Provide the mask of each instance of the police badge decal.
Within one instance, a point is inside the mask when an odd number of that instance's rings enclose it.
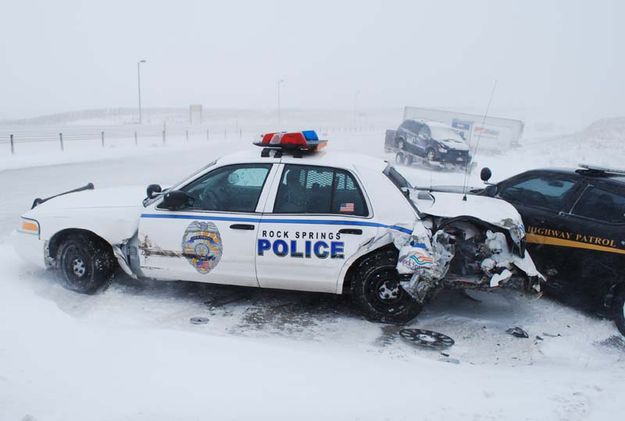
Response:
[[[218,263],[222,255],[222,242],[220,234],[215,224],[211,222],[206,222],[194,221],[186,228],[182,241],[182,253],[189,263],[201,274],[208,274]]]

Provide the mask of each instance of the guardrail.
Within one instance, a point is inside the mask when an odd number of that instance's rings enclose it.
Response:
[[[9,154],[14,155],[20,152],[19,145],[38,142],[47,143],[57,142],[59,151],[64,151],[69,144],[76,142],[98,142],[103,149],[115,141],[121,141],[138,146],[141,141],[156,141],[166,145],[170,140],[199,141],[209,141],[213,139],[233,140],[240,139],[253,140],[260,134],[271,129],[259,128],[191,126],[158,126],[139,126],[135,127],[123,126],[109,126],[104,128],[95,126],[69,126],[61,127],[57,126],[45,127],[20,127],[0,128],[0,145],[7,144]],[[367,132],[376,130],[376,126],[335,127],[322,128],[317,132],[324,133],[344,133]]]

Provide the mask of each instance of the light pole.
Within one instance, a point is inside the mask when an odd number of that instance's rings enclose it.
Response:
[[[147,63],[145,59],[143,59],[137,62],[138,89],[138,98],[139,118],[139,124],[143,123],[142,122],[142,114],[141,93],[141,71],[140,73],[141,66],[139,66],[143,63]]]
[[[285,82],[284,81],[283,79],[279,79],[277,83],[277,96],[278,116],[278,129],[282,128],[281,127],[281,105],[280,90],[281,84]]]

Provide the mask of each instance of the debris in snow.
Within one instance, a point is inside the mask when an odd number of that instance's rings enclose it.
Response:
[[[535,339],[541,341],[545,340],[541,337],[537,335],[536,335]]]
[[[518,338],[529,338],[529,336],[527,332],[519,327],[512,327],[514,328],[510,328],[505,332],[507,333]]]
[[[625,352],[625,339],[622,337],[614,335],[615,336],[608,337],[607,339],[597,342],[596,341],[596,345],[602,346]]]
[[[440,356],[439,360],[442,361],[454,364],[460,364],[460,360],[456,358],[451,357],[447,354],[441,353],[441,358]]]
[[[191,317],[190,320],[191,324],[199,325],[202,324],[206,324],[209,322],[209,318],[205,317]]]
[[[452,338],[441,333],[422,329],[402,329],[398,332],[402,338],[420,347],[432,349],[443,349],[451,347],[455,342]]]
[[[559,337],[562,335],[558,333],[559,334],[552,334],[543,332],[543,335],[547,337]]]

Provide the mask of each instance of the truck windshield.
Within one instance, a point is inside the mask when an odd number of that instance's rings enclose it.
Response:
[[[452,140],[464,143],[464,141],[460,135],[455,131],[453,129],[445,127],[439,127],[433,126],[435,127],[430,127],[431,131],[431,137],[436,140]]]

